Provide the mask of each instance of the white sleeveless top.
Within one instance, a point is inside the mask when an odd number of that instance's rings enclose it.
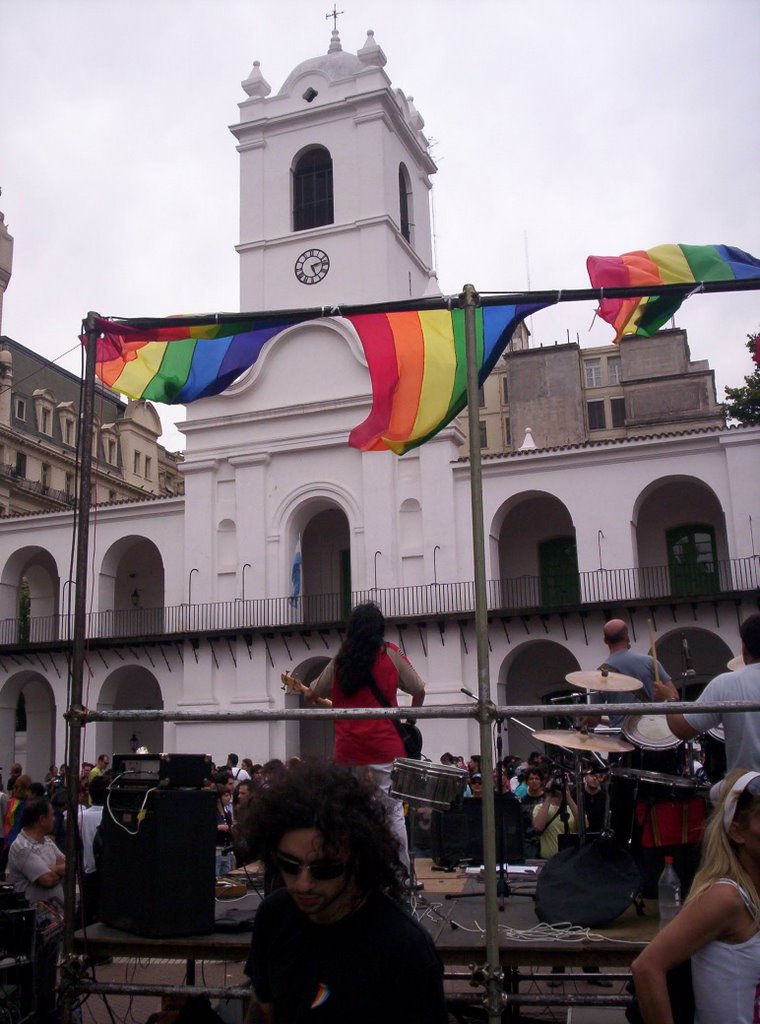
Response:
[[[760,1021],[760,929],[751,938],[742,943],[732,944],[721,941],[713,941],[692,955],[692,979],[696,1008],[694,1024],[756,1024]],[[724,878],[715,883],[733,885],[751,913],[751,906],[747,894],[736,882]]]

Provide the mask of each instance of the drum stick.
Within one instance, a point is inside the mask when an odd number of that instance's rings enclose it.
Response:
[[[660,682],[659,676],[658,663],[656,651],[656,646],[653,628],[652,619],[647,620],[649,633],[651,653],[653,662],[654,680],[655,684]]]

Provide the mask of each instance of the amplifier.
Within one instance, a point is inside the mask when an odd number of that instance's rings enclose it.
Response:
[[[148,753],[131,753],[129,754],[114,754],[112,764],[112,787],[158,786],[169,789],[201,789],[211,777],[212,769],[212,760],[209,755],[201,754],[169,753],[152,754]]]

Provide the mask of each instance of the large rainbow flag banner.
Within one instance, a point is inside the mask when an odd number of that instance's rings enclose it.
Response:
[[[629,252],[617,257],[588,256],[587,267],[592,286],[598,288],[647,286],[662,284],[698,284],[705,281],[734,280],[760,277],[760,260],[738,248],[724,245],[706,245],[664,244],[645,251]],[[671,318],[684,300],[682,295],[636,297],[621,299],[602,299],[598,311],[600,316],[614,327],[616,344],[625,335],[631,334],[650,337]]]
[[[366,420],[351,431],[348,444],[362,450],[390,450],[400,455],[430,439],[466,407],[466,376],[464,310],[444,309],[362,314],[346,317],[356,330],[365,354],[372,386],[372,408]],[[208,323],[189,327],[172,326],[170,318],[160,327],[143,331],[121,321],[101,319],[98,324],[103,333],[98,340],[97,373],[102,382],[129,397],[180,405],[220,393],[256,362],[266,343],[287,328],[315,317],[311,315],[272,318],[271,322]],[[478,382],[481,386],[505,350],[518,324],[527,316],[551,303],[489,306],[487,302],[476,309]]]

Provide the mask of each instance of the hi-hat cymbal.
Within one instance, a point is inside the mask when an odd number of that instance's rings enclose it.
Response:
[[[743,655],[737,655],[730,660],[727,664],[727,668],[731,671],[737,671],[741,669],[745,666]]]
[[[636,678],[614,672],[601,670],[591,670],[587,671],[574,671],[567,674],[565,678],[572,685],[578,688],[594,691],[613,692],[631,692],[643,688],[643,683]]]
[[[604,735],[599,735],[592,732],[583,732],[576,730],[546,730],[534,732],[532,736],[533,740],[563,747],[574,750],[603,752],[629,752],[635,749],[633,745],[620,738],[608,734]]]

